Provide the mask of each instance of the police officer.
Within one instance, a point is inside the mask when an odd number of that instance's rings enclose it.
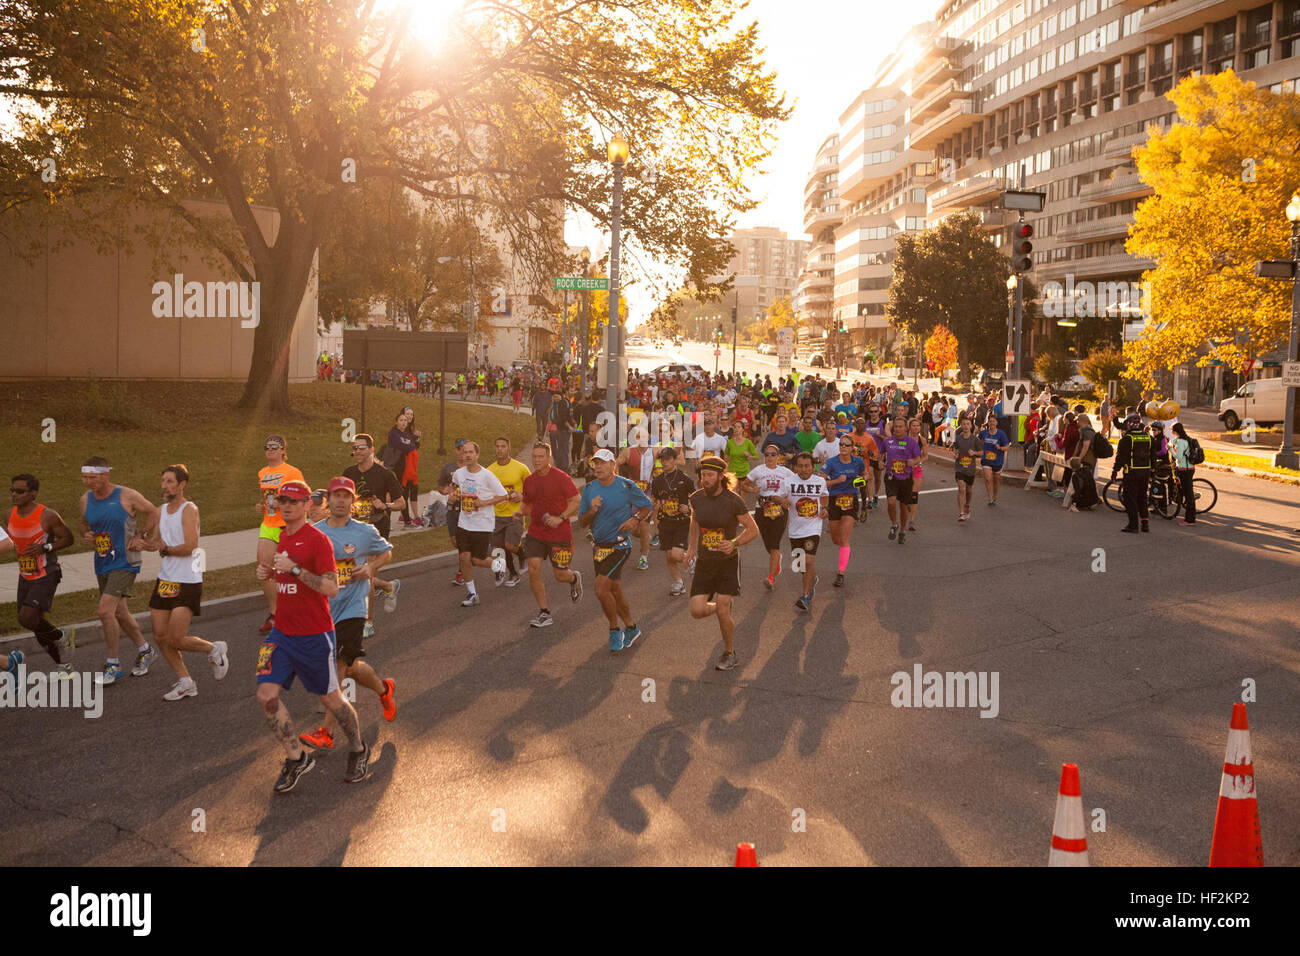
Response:
[[[1117,446],[1112,474],[1112,479],[1123,469],[1122,495],[1129,523],[1121,530],[1126,533],[1138,533],[1140,520],[1140,532],[1149,532],[1148,493],[1154,455],[1152,438],[1143,428],[1141,418],[1138,414],[1129,414],[1122,423],[1123,435]]]

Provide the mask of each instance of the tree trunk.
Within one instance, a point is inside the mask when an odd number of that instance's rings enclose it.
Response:
[[[965,341],[958,339],[958,361],[961,381],[968,384],[971,382],[969,348]]]

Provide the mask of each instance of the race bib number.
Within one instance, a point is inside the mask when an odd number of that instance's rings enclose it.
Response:
[[[369,520],[372,513],[372,505],[370,499],[362,499],[355,500],[353,508],[353,517],[358,520]]]
[[[20,575],[28,576],[33,575],[37,572],[37,560],[36,556],[19,554],[18,559],[18,566]]]
[[[984,454],[984,460],[989,461],[994,461],[998,454],[994,451],[986,451]]]
[[[593,554],[594,560],[598,563],[603,561],[610,557],[617,549],[613,547],[595,547]]]
[[[356,569],[356,563],[354,559],[349,558],[341,561],[336,561],[336,571],[337,581],[340,588],[345,587],[352,582]]]
[[[965,455],[959,459],[959,466],[963,468],[970,467],[973,463],[973,456]]]
[[[257,675],[262,676],[271,674],[271,661],[273,653],[276,647],[275,643],[265,642],[259,646],[257,669]]]
[[[701,529],[701,543],[704,548],[710,550],[718,550],[725,539],[724,529]]]
[[[906,471],[907,465],[905,461],[901,460],[896,460],[891,462],[891,469],[894,474],[901,475]]]
[[[854,496],[850,495],[840,495],[835,498],[835,504],[838,509],[843,510],[848,510],[854,505]]]
[[[477,509],[478,505],[478,501],[477,497],[463,497],[461,500],[462,512],[466,514],[473,514]]]
[[[807,498],[803,498],[796,502],[795,508],[796,514],[801,517],[808,518],[817,516],[819,512],[819,502],[815,499]]]
[[[113,551],[111,534],[105,532],[100,532],[95,534],[94,542],[95,554],[100,557],[106,557]]]
[[[665,516],[677,516],[681,510],[678,499],[668,499],[661,504],[661,513]]]
[[[161,598],[176,598],[179,594],[182,586],[177,582],[158,580],[158,593]]]
[[[762,513],[765,518],[772,519],[777,519],[781,517],[783,510],[782,506],[776,502],[772,501],[764,503]]]
[[[644,492],[648,489],[648,482],[639,480],[634,483],[640,490]]]
[[[567,568],[572,558],[572,548],[568,546],[561,547],[552,547],[550,553],[550,560],[553,566],[559,568]]]

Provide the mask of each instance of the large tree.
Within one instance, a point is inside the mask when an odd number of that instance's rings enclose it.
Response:
[[[628,251],[681,265],[697,278],[722,270],[730,248],[724,240],[735,214],[753,207],[744,180],[748,169],[767,156],[774,125],[790,113],[762,61],[756,26],[736,23],[740,0],[467,0],[446,35],[452,40],[434,56],[409,26],[417,0],[382,4],[369,0],[234,1],[160,0],[86,4],[67,0],[15,0],[0,7],[0,92],[24,108],[18,140],[5,150],[4,207],[32,199],[49,214],[72,220],[92,200],[97,213],[80,219],[109,239],[125,207],[142,203],[169,211],[243,280],[262,283],[262,310],[242,405],[262,403],[287,411],[287,343],[321,243],[330,231],[346,228],[344,197],[364,178],[385,178],[508,234],[516,262],[539,282],[556,273],[565,207],[607,222],[612,175],[604,143],[618,129],[632,145],[623,219]],[[200,217],[181,203],[192,196],[224,202],[229,217]],[[275,236],[264,235],[253,216],[256,203],[273,206],[280,215]],[[58,182],[44,182],[37,173],[49,155],[58,162]]]
[[[1300,95],[1270,93],[1228,71],[1214,76],[1190,76],[1167,94],[1177,109],[1178,119],[1166,132],[1155,130],[1136,155],[1138,172],[1155,193],[1139,205],[1126,247],[1131,254],[1154,258],[1157,266],[1143,277],[1151,282],[1151,322],[1140,340],[1125,347],[1129,373],[1151,387],[1155,373],[1189,361],[1204,365],[1218,359],[1235,368],[1252,354],[1273,350],[1286,343],[1290,310],[1290,283],[1254,277],[1255,261],[1288,257],[1289,226],[1283,212],[1290,196],[1300,188]]]
[[[918,234],[900,233],[897,237],[897,255],[894,261],[886,312],[893,326],[917,336],[927,336],[939,325],[946,326],[957,340],[957,359],[963,380],[969,380],[972,361],[987,368],[1000,367],[1006,342],[1008,257],[995,246],[977,216],[959,212]]]

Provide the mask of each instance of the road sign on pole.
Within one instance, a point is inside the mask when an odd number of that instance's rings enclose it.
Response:
[[[1300,388],[1300,361],[1286,361],[1282,363],[1282,379],[1283,387],[1289,388],[1293,387]]]
[[[577,276],[573,277],[553,277],[554,291],[594,291],[598,290],[609,291],[609,279],[605,277],[588,277]]]
[[[777,330],[777,346],[778,364],[780,372],[788,372],[791,368],[794,349],[794,329],[790,327],[781,327]]]
[[[1009,380],[1004,383],[1002,400],[1003,408],[1003,416],[1019,416],[1028,415],[1030,411],[1031,396],[1030,382],[1023,380]]]

